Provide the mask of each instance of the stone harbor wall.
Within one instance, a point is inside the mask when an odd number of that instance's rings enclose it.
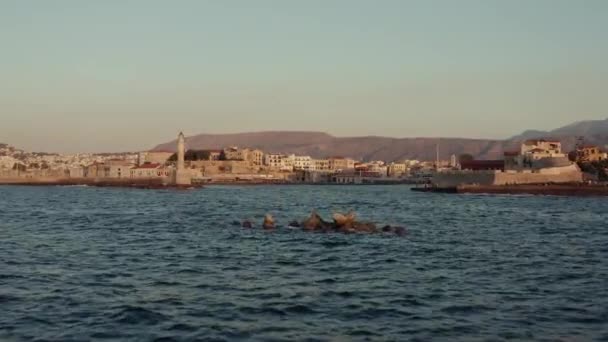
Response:
[[[433,185],[442,188],[446,188],[455,187],[461,185],[505,185],[528,184],[557,183],[574,183],[583,181],[583,175],[579,168],[574,164],[563,167],[558,167],[535,170],[535,172],[527,171],[522,172],[480,171],[460,171],[444,172],[434,175],[432,181]]]
[[[556,183],[574,183],[583,181],[583,175],[576,165],[572,165],[570,166],[553,168],[541,169],[537,172],[521,172],[513,173],[505,172],[495,173],[494,185],[525,184]]]

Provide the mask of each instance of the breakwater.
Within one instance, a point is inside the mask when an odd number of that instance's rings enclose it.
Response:
[[[175,188],[185,188],[182,186],[178,186],[171,184],[165,179],[158,178],[150,179],[111,178],[53,178],[49,177],[37,178],[0,178],[0,185],[40,186],[82,186],[105,187],[116,187],[131,188],[152,189]],[[201,187],[201,184],[187,185],[187,188],[196,187]]]
[[[465,194],[463,193],[484,194],[520,194],[543,195],[568,196],[608,196],[608,185],[569,184],[527,184],[523,185],[462,185],[450,187],[422,187],[412,188],[413,191],[424,192]]]

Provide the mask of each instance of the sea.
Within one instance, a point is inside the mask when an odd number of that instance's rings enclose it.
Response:
[[[350,186],[274,185],[270,186],[213,186],[192,190],[152,190],[86,187],[42,187],[0,186],[0,341],[608,341],[608,199],[589,197],[433,194],[412,192],[408,186]],[[289,221],[305,219],[313,209],[329,220],[333,212],[355,211],[359,220],[406,227],[407,235],[318,233],[288,227]],[[278,228],[270,232],[260,228],[266,213],[274,215]],[[253,221],[254,229],[242,228],[238,222]]]

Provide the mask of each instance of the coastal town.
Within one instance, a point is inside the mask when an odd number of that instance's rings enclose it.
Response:
[[[325,158],[315,158],[305,155],[275,153],[251,147],[230,146],[217,149],[195,150],[186,148],[186,138],[180,132],[175,151],[154,150],[128,153],[78,154],[33,153],[20,150],[6,144],[0,144],[0,183],[50,183],[67,181],[71,183],[81,181],[87,184],[94,182],[123,184],[138,183],[172,185],[235,184],[243,183],[260,184],[274,183],[341,184],[389,184],[410,183],[423,184],[439,189],[467,186],[483,186],[556,183],[576,183],[602,180],[606,174],[606,167],[589,170],[587,166],[600,164],[608,159],[608,155],[600,147],[582,144],[568,154],[563,151],[559,139],[531,139],[523,141],[519,150],[504,152],[504,158],[497,160],[476,160],[470,155],[453,156],[448,160],[421,161],[417,160],[385,161],[364,161],[344,156],[329,156]]]
[[[345,156],[330,156],[322,158],[292,154],[274,153],[255,148],[232,146],[208,150],[187,150],[183,141],[183,146],[177,146],[177,152],[157,150],[128,153],[88,154],[67,154],[29,153],[4,144],[0,145],[0,180],[25,180],[66,179],[129,180],[154,180],[169,181],[180,167],[180,153],[183,154],[183,173],[187,179],[187,183],[199,184],[204,183],[334,183],[341,184],[364,183],[391,183],[418,182],[428,178],[437,165],[436,161],[407,160],[386,162],[382,161],[361,161]],[[440,161],[439,165],[443,168],[456,168],[456,155],[450,161]]]

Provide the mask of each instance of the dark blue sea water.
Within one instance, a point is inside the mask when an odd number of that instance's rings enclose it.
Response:
[[[414,193],[404,186],[305,186],[217,187],[188,191],[142,190],[76,187],[0,187],[0,340],[75,341],[99,340],[152,341],[221,341],[226,340],[295,341],[405,340],[480,341],[520,340],[573,341],[608,340],[608,200],[601,198],[459,195]],[[404,237],[381,235],[351,235],[306,232],[285,227],[291,219],[303,219],[314,207],[327,217],[333,211],[356,210],[362,219],[407,226],[409,234]],[[231,225],[234,220],[252,219],[259,224],[267,211],[283,224],[277,231],[249,230]]]

